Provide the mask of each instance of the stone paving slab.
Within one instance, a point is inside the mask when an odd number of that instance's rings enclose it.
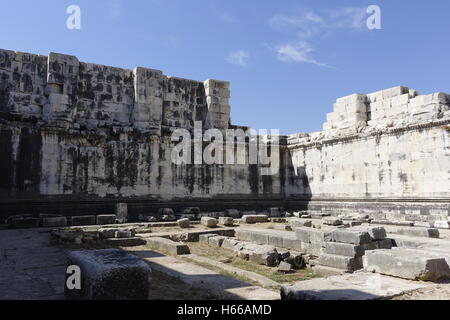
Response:
[[[362,272],[358,272],[353,274],[347,274],[326,278],[319,278],[300,282],[292,286],[283,286],[281,290],[281,295],[282,299],[291,300],[374,300],[387,299],[409,292],[428,287],[428,285],[421,282],[416,282],[377,274]]]
[[[0,230],[0,300],[56,300],[63,299],[66,257],[64,252],[60,249],[49,246],[50,234],[41,229],[28,229],[26,230]]]
[[[210,270],[176,258],[162,255],[158,253],[150,251],[133,252],[145,260],[149,262],[151,268],[179,280],[193,288],[205,290],[209,292],[218,299],[223,300],[280,300],[280,294],[248,283],[224,276],[216,272]]]

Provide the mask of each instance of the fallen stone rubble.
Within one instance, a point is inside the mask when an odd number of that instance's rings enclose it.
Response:
[[[261,244],[257,244],[250,242],[241,241],[236,238],[225,237],[214,234],[206,234],[200,236],[200,242],[215,247],[221,247],[232,251],[240,258],[271,267],[279,266],[282,261],[290,265],[292,270],[302,269],[306,267],[306,262],[308,259],[305,254],[299,252],[282,250],[278,249],[273,245]],[[284,272],[288,272],[291,270],[283,271]]]

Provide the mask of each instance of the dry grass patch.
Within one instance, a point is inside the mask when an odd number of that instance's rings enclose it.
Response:
[[[240,269],[252,272],[257,273],[278,283],[283,284],[287,284],[319,277],[318,275],[314,274],[313,270],[309,268],[302,270],[295,270],[294,272],[287,274],[278,272],[277,268],[273,268],[257,264],[253,262],[244,260],[235,256],[235,254],[230,250],[222,248],[212,247],[208,245],[199,243],[190,243],[189,246],[191,250],[191,253],[209,258],[217,261],[226,263]],[[237,278],[234,274],[233,277]]]

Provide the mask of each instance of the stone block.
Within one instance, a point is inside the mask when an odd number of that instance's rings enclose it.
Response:
[[[103,239],[115,238],[115,236],[116,232],[120,229],[114,228],[102,228],[98,230],[100,237]]]
[[[360,245],[361,244],[367,244],[369,243],[373,240],[367,231],[356,231],[346,230],[340,229],[342,230],[336,230],[332,232],[332,236],[331,237],[333,242],[338,242],[352,244]]]
[[[229,209],[225,210],[225,215],[229,217],[231,217],[235,219],[239,219],[241,216],[240,211],[235,209]]]
[[[206,227],[210,228],[214,228],[217,227],[218,223],[218,220],[214,218],[206,217],[202,217],[201,220],[201,224]]]
[[[181,228],[189,228],[190,226],[190,220],[187,218],[183,218],[185,219],[181,219],[177,221],[178,226]]]
[[[275,230],[284,231],[290,231],[292,230],[291,226],[283,224],[276,224],[274,227]]]
[[[283,243],[282,248],[290,249],[291,250],[302,251],[302,242],[299,240],[297,240],[295,234],[294,234],[290,237],[286,237],[288,236],[283,237]]]
[[[215,234],[200,234],[199,237],[199,242],[204,244],[208,244],[209,246],[209,238],[213,237],[217,237],[219,235]]]
[[[201,211],[199,207],[186,207],[188,208],[184,208],[182,211],[183,214],[190,214],[197,215],[201,213]]]
[[[439,238],[440,234],[438,229],[430,228],[419,228],[413,227],[415,228],[401,228],[397,230],[397,234],[404,235],[412,237],[418,237],[435,238]]]
[[[134,230],[117,230],[115,233],[115,238],[123,239],[124,238],[131,238],[135,236],[135,234]]]
[[[435,222],[434,223],[434,227],[440,229],[450,229],[450,225],[449,221],[437,221]]]
[[[158,213],[162,216],[164,215],[173,216],[175,215],[174,210],[171,208],[162,208],[158,210]],[[190,212],[189,210],[188,215]]]
[[[283,209],[281,208],[268,208],[269,217],[282,217],[283,211]]]
[[[327,242],[325,245],[325,252],[328,254],[334,255],[338,255],[350,257],[354,257],[354,258],[363,256],[365,252],[365,248],[363,246],[359,245],[350,244],[344,243],[331,242]]]
[[[282,248],[283,246],[283,236],[279,235],[271,234],[268,235],[268,240],[267,244],[268,244],[273,246]]]
[[[242,221],[247,224],[263,223],[267,223],[268,221],[268,216],[266,215],[245,215],[242,217]]]
[[[65,285],[65,298],[68,300],[148,300],[151,278],[151,270],[147,263],[134,255],[117,249],[109,249],[105,250],[83,251],[73,251],[68,254],[67,266],[78,266],[81,270],[81,290],[69,290]],[[70,275],[66,274],[66,281]]]
[[[348,271],[346,271],[342,269],[335,268],[319,265],[317,265],[313,267],[314,274],[319,275],[323,277],[339,276],[344,274]]]
[[[108,225],[115,224],[116,222],[116,216],[114,215],[98,215],[96,219],[97,219],[96,223],[98,224],[96,225]]]
[[[292,272],[293,269],[291,264],[287,263],[288,262],[281,261],[278,267],[278,272],[283,273],[288,273]]]
[[[67,218],[65,217],[45,217],[41,219],[42,221],[42,227],[63,227],[67,226]]]
[[[16,217],[11,217],[7,219],[8,223],[8,227],[12,229],[20,229],[35,228],[39,228],[40,223],[40,219],[38,218],[23,216],[14,216]]]
[[[325,225],[335,226],[339,226],[343,224],[343,221],[339,218],[333,217],[329,216],[331,217],[325,217],[322,219],[322,223]]]
[[[317,246],[325,247],[325,243],[331,241],[332,239],[332,232],[330,231],[326,231],[314,229],[310,229],[310,243],[314,245],[319,245]]]
[[[188,245],[179,242],[175,242],[169,239],[162,238],[158,237],[147,238],[147,244],[148,244],[154,247],[158,250],[159,249],[169,253],[169,254],[176,255],[181,255],[190,254],[190,250],[188,246]]]
[[[252,247],[252,249],[249,255],[249,260],[259,264],[264,265],[271,267],[275,267],[277,265],[278,261],[278,253],[276,249],[272,246],[254,246],[256,247]]]
[[[289,221],[289,225],[290,225],[292,230],[295,230],[296,228],[305,227],[309,227],[309,228],[313,227],[313,225],[312,220],[303,219],[299,219],[295,218],[297,219],[290,219]]]
[[[147,244],[147,242],[145,239],[138,237],[132,237],[130,238],[113,238],[105,239],[104,242],[105,243],[112,246],[117,247],[129,247],[142,246]]]
[[[290,256],[284,259],[283,261],[290,264],[294,270],[298,270],[303,269],[306,267],[306,261],[303,254],[302,253],[294,252],[290,251]]]
[[[173,222],[177,220],[175,215],[163,215],[161,218],[162,221],[165,222]]]
[[[115,212],[116,220],[120,223],[126,223],[128,220],[128,205],[125,203],[117,203],[116,206]]]
[[[435,254],[429,253],[423,250],[400,248],[394,248],[390,250],[383,250],[367,251],[364,257],[364,266],[367,271],[412,280],[433,281],[437,281],[446,279],[450,279],[450,268],[446,261],[445,257],[439,257]]]
[[[234,239],[229,238],[225,238],[222,244],[222,248],[228,249],[230,250],[234,250],[236,245],[240,243],[239,241]]]
[[[310,232],[311,232],[311,228],[308,228],[302,227],[300,228],[296,228],[295,231],[297,240],[298,240],[304,243],[311,243]]]
[[[350,229],[351,230],[356,231],[360,231],[369,233],[370,236],[373,241],[376,241],[385,239],[387,236],[387,234],[385,228],[381,226],[378,226],[366,227],[357,226]]]
[[[363,261],[361,257],[356,258],[344,256],[328,254],[322,254],[319,258],[319,264],[323,266],[335,268],[345,270],[351,272],[358,270],[363,268]]]
[[[210,237],[208,240],[209,245],[213,247],[221,247],[223,243],[226,238],[226,237],[221,236],[218,236],[214,237]]]
[[[374,225],[385,225],[404,226],[412,227],[414,224],[414,222],[403,221],[399,221],[381,220],[372,220],[370,223]]]
[[[384,239],[375,242],[377,246],[377,249],[392,249],[394,247],[393,240],[391,239]],[[366,250],[368,250],[367,248]],[[373,250],[375,250],[374,248]]]
[[[234,226],[234,219],[231,217],[219,217],[219,225],[229,226],[230,227]]]
[[[71,225],[74,226],[83,226],[96,225],[96,216],[92,215],[88,215],[90,216],[72,216],[71,219]]]

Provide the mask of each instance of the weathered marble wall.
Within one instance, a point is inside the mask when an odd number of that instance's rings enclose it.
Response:
[[[442,93],[421,96],[414,90],[398,87],[367,95],[359,94],[338,99],[321,132],[282,137],[280,145],[280,171],[272,176],[262,176],[259,165],[175,165],[171,160],[171,153],[175,143],[170,140],[173,129],[184,128],[193,131],[195,121],[200,121],[204,129],[215,128],[222,130],[233,128],[230,119],[230,90],[228,82],[213,80],[202,82],[165,76],[161,71],[139,67],[129,70],[81,62],[76,57],[52,53],[46,56],[0,50],[0,216],[28,210],[36,211],[93,210],[95,202],[103,203],[95,209],[97,213],[115,202],[139,203],[139,212],[144,212],[155,203],[174,201],[187,205],[210,202],[212,207],[221,208],[271,206],[279,205],[288,208],[352,208],[376,210],[395,207],[399,203],[427,203],[424,209],[399,205],[404,215],[409,210],[450,212],[450,152],[449,137],[450,115],[450,96]]]
[[[80,62],[76,57],[52,53],[47,57],[0,50],[0,150],[2,154],[0,162],[0,202],[6,203],[39,200],[84,201],[88,199],[123,201],[133,199],[167,201],[177,199],[268,199],[283,200],[286,184],[290,183],[294,170],[289,170],[289,151],[282,146],[280,160],[283,164],[277,175],[263,177],[259,166],[254,164],[234,165],[174,165],[170,155],[176,143],[171,141],[171,133],[178,128],[188,129],[192,134],[195,121],[201,122],[204,129],[215,128],[221,130],[230,128],[229,82],[210,80],[203,82],[164,76],[161,71],[138,67],[133,70],[122,69]]]
[[[356,94],[338,99],[334,107],[334,111],[328,115],[322,132],[291,135],[288,139],[288,147],[291,151],[293,165],[309,187],[308,193],[313,195],[308,207],[317,209],[324,208],[348,209],[361,211],[362,207],[370,208],[372,212],[388,211],[395,208],[395,213],[418,213],[450,215],[450,95],[442,93],[419,95],[417,91],[402,87],[396,87],[367,95]],[[289,197],[303,197],[294,190],[288,190]],[[429,204],[420,206],[421,201]],[[355,201],[363,205],[355,205]]]

